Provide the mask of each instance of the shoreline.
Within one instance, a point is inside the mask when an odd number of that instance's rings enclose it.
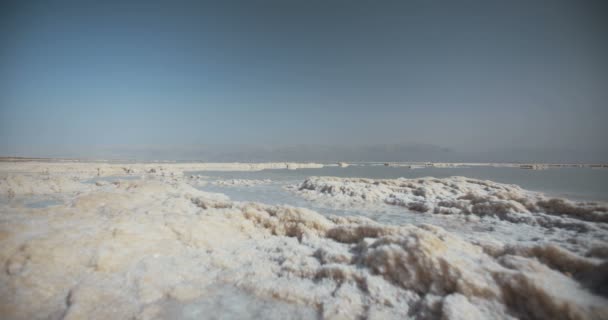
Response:
[[[445,168],[466,166],[507,167],[515,167],[526,168],[523,166],[537,166],[547,168],[608,168],[608,162],[566,162],[562,163],[558,162],[528,162],[524,161],[512,162],[456,162],[442,161],[438,162],[432,161],[349,161],[342,160],[330,161],[250,161],[215,161],[193,160],[150,160],[128,159],[105,159],[83,158],[50,158],[22,157],[0,156],[0,163],[20,163],[24,162],[45,163],[93,163],[122,164],[172,164],[185,165],[190,164],[194,165],[209,164],[237,164],[258,165],[282,163],[287,163],[302,164],[315,163],[330,166],[341,166],[345,167],[353,165],[363,165],[378,166],[382,165],[392,167],[404,167],[408,166],[423,167]]]

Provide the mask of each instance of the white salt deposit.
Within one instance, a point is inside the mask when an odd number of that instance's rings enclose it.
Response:
[[[593,257],[585,257],[549,243],[528,246],[497,241],[471,241],[433,225],[384,225],[362,217],[325,216],[309,209],[232,201],[225,195],[200,191],[187,184],[178,172],[172,176],[141,172],[142,179],[84,184],[67,177],[60,191],[53,191],[53,183],[42,182],[46,173],[19,173],[12,169],[11,178],[4,181],[2,192],[20,185],[39,184],[43,186],[18,189],[33,193],[60,192],[66,204],[43,208],[32,208],[0,202],[0,263],[4,267],[0,275],[0,313],[6,319],[80,319],[241,318],[352,319],[515,319],[605,319],[608,315],[608,300],[606,296],[606,258],[599,257],[608,250],[600,244]],[[534,217],[542,211],[570,212],[570,203],[538,203],[547,200],[515,187],[455,178],[458,188],[451,186],[449,180],[419,182],[412,187],[397,182],[315,178],[304,183],[298,192],[312,199],[327,198],[331,201],[367,202],[374,201],[408,207],[412,200],[429,207],[426,213],[434,213],[442,200],[466,201],[456,214],[482,215],[475,205],[487,202],[486,208],[497,208],[496,202],[506,201],[506,209],[493,209],[491,215],[521,215]],[[582,210],[565,218],[591,225],[603,225],[601,209],[588,209]],[[483,198],[482,202],[469,198],[457,199],[470,193]],[[53,169],[51,175],[61,177],[61,170]],[[563,218],[542,213],[549,218]]]
[[[81,178],[90,177],[132,174],[141,175],[145,174],[159,176],[170,176],[181,175],[186,171],[257,171],[267,169],[285,169],[322,168],[324,164],[314,163],[296,163],[288,162],[266,163],[123,163],[103,163],[71,162],[67,163],[61,162],[33,162],[5,162],[1,163],[1,171],[4,173],[31,173],[62,174]]]
[[[31,174],[8,174],[10,175],[0,176],[0,195],[1,195],[11,198],[17,195],[33,195],[59,193],[82,191],[86,190],[87,186],[83,184],[76,178],[57,175],[49,175],[45,174],[41,175]]]
[[[221,186],[252,186],[272,183],[272,180],[268,179],[228,179],[226,180],[216,180],[211,182],[212,185]]]
[[[461,177],[454,177],[439,179],[430,177],[417,179],[388,179],[380,180],[356,178],[310,177],[300,184],[289,188],[308,200],[336,203],[352,206],[381,203],[403,207],[412,212],[452,215],[450,214],[489,216],[516,223],[538,224],[549,227],[586,229],[592,225],[583,222],[608,222],[608,208],[595,203],[571,202],[563,199],[547,198],[543,194],[526,191],[517,186]]]

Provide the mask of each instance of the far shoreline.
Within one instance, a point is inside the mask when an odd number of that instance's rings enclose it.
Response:
[[[216,161],[194,160],[152,160],[130,159],[106,159],[57,157],[59,158],[47,157],[0,156],[0,163],[38,162],[43,163],[108,163],[117,164],[126,163],[131,164],[135,163],[150,164],[162,163],[167,164],[183,164],[194,163],[198,164],[211,163],[216,163],[220,164],[225,163],[259,164],[278,163],[317,163],[330,166],[346,164],[349,165],[365,165],[395,167],[406,167],[411,166],[416,168],[425,167],[441,168],[446,167],[478,166],[497,167],[511,167],[536,170],[540,169],[557,168],[608,168],[608,162],[594,162],[580,163],[566,162],[562,163],[558,162],[466,162],[434,161],[346,161],[342,160],[330,161],[285,161],[281,160],[273,161]]]

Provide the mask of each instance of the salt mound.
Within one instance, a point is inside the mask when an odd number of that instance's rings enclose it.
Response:
[[[516,223],[538,224],[542,226],[586,229],[587,225],[577,221],[608,222],[607,208],[595,204],[575,203],[562,199],[548,199],[541,194],[527,191],[515,185],[502,184],[490,181],[479,180],[462,177],[454,177],[439,179],[434,178],[377,180],[356,178],[312,177],[307,179],[299,185],[291,187],[296,193],[310,200],[331,202],[348,205],[364,205],[368,203],[382,203],[403,207],[410,211],[423,213],[489,216]],[[562,215],[576,221],[563,220]]]
[[[512,319],[516,318],[605,319],[608,315],[608,300],[601,296],[602,291],[588,284],[606,269],[599,260],[579,256],[562,248],[543,245],[528,247],[473,243],[438,227],[427,225],[388,226],[360,217],[327,217],[308,209],[231,201],[224,195],[203,192],[179,181],[159,180],[139,180],[113,183],[83,191],[66,205],[49,208],[4,208],[0,220],[0,261],[5,268],[0,274],[0,312],[5,319],[32,319],[51,318],[82,319],[187,317],[184,312],[218,318],[226,314],[244,315],[270,314],[280,317],[343,319],[363,318],[376,319]],[[229,296],[234,296],[233,305],[221,304]],[[369,193],[381,196],[372,186]],[[251,305],[262,305],[265,311]]]

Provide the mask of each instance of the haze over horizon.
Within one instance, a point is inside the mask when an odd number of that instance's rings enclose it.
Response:
[[[239,1],[230,3],[193,1],[3,1],[0,7],[0,71],[0,156],[111,158],[151,160],[254,161],[476,161],[608,162],[607,126],[608,76],[608,14],[603,1],[436,1],[334,1]]]

